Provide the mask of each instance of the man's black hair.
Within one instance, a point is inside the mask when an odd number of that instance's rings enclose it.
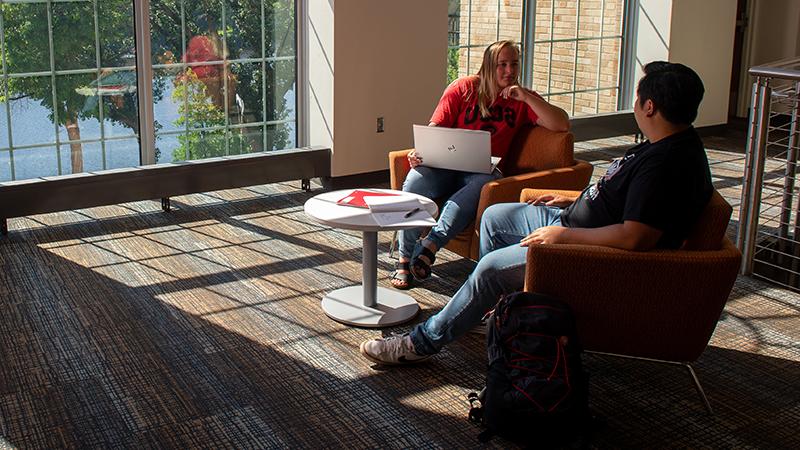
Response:
[[[644,67],[645,76],[639,81],[637,92],[641,106],[648,100],[652,101],[656,110],[668,121],[675,124],[690,125],[696,118],[698,108],[704,94],[704,87],[702,81],[695,71],[683,64],[660,61],[653,61]]]

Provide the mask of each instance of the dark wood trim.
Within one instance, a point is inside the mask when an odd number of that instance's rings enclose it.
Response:
[[[331,176],[321,178],[321,182],[325,190],[332,190],[347,189],[368,186],[380,186],[388,188],[389,180],[389,169],[377,171],[344,176],[331,177]]]
[[[576,142],[584,141],[628,135],[634,135],[640,132],[632,111],[628,110],[619,112],[600,114],[583,117],[573,118],[570,120],[571,126],[570,130],[573,134]]]
[[[41,178],[0,183],[0,221],[4,222],[7,218],[152,199],[166,199],[173,196],[293,180],[305,180],[318,177],[330,177],[331,159],[331,149],[319,147],[303,148],[215,158],[177,163],[172,163]],[[162,206],[169,204],[162,201]]]

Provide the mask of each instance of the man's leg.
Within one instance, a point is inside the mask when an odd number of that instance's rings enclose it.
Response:
[[[511,246],[494,251],[483,257],[465,283],[441,311],[413,329],[410,336],[415,352],[420,355],[428,355],[436,353],[444,346],[464,334],[479,323],[484,314],[496,304],[502,295],[519,290],[523,286],[527,248],[519,246]]]
[[[416,327],[410,334],[366,341],[361,344],[360,352],[370,360],[385,364],[403,364],[421,361],[440,350],[443,346],[460,336],[479,323],[485,312],[493,307],[502,295],[519,290],[523,287],[527,248],[519,246],[519,239],[513,240],[514,233],[510,233],[512,225],[523,223],[515,235],[524,236],[544,225],[560,225],[560,211],[556,208],[533,206],[522,204],[509,204],[509,206],[499,205],[488,208],[481,222],[486,224],[486,237],[497,246],[502,238],[510,241],[509,245],[484,255],[467,281],[441,311]],[[535,217],[530,222],[528,216]]]
[[[494,250],[512,245],[518,245],[524,237],[541,227],[548,226],[561,225],[560,216],[561,208],[541,205],[531,205],[524,203],[505,203],[492,205],[485,211],[480,227],[479,259]]]
[[[500,296],[523,289],[527,248],[520,246],[520,240],[538,228],[551,225],[560,225],[560,208],[530,205],[523,203],[496,204],[488,208],[484,214],[481,225],[481,257],[475,269],[466,282],[442,310],[424,323],[417,326],[410,334],[416,353],[423,355],[436,353],[444,346],[462,335],[478,324],[487,311],[493,308]]]

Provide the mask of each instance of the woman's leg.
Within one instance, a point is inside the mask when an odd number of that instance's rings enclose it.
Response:
[[[453,189],[453,171],[419,166],[408,173],[403,185],[403,191],[415,193],[432,199],[448,195]],[[395,270],[391,275],[391,284],[397,289],[407,289],[411,287],[411,274],[409,264],[413,251],[422,231],[420,228],[398,231],[398,251],[399,255]]]
[[[501,177],[499,171],[488,174],[457,172],[458,189],[443,205],[439,218],[436,224],[414,252],[412,256],[412,270],[416,278],[423,279],[429,277],[431,272],[431,266],[435,258],[435,253],[474,221],[476,215],[482,187],[488,182]]]
[[[436,250],[447,244],[450,240],[467,227],[475,218],[477,211],[481,190],[484,184],[500,177],[499,171],[491,174],[457,172],[457,184],[458,188],[443,205],[437,223],[431,230],[426,239],[434,244]]]
[[[459,187],[456,184],[456,172],[450,170],[433,168],[422,166],[418,166],[410,171],[405,180],[402,188],[404,192],[409,192],[421,195],[431,199],[439,198],[450,194]],[[398,250],[401,258],[410,258],[414,249],[416,242],[419,238],[422,231],[421,227],[408,230],[400,230],[398,237]]]

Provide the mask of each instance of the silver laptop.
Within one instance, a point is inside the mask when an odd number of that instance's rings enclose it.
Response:
[[[422,165],[431,167],[487,174],[493,171],[500,158],[491,158],[491,134],[487,131],[469,130],[454,128],[413,125],[415,150],[423,160]]]

